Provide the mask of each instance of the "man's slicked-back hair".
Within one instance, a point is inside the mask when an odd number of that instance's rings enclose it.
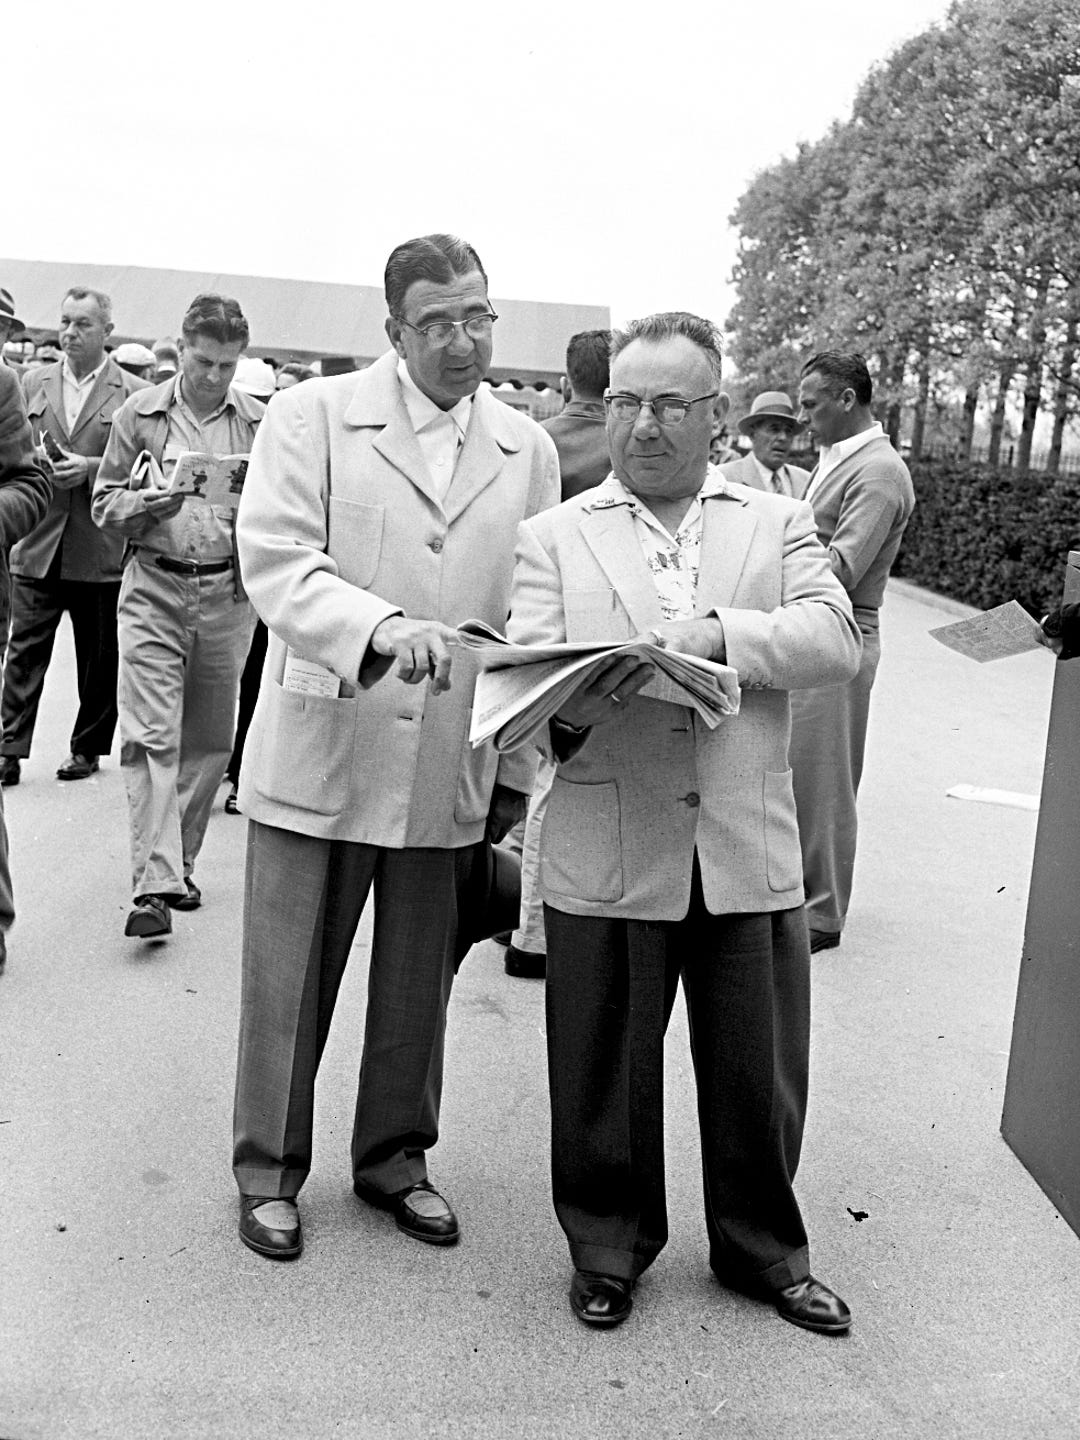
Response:
[[[488,283],[486,272],[474,248],[466,242],[451,234],[437,233],[408,240],[395,248],[388,259],[384,275],[384,289],[389,314],[401,320],[406,292],[413,283],[422,280],[441,285],[450,284],[456,278],[478,271],[483,278],[486,287]]]
[[[812,356],[802,367],[802,377],[816,372],[825,380],[828,393],[835,399],[847,389],[853,390],[859,406],[867,406],[871,403],[873,387],[865,358],[857,352],[822,351]]]
[[[566,373],[574,392],[601,397],[609,382],[611,335],[610,330],[590,330],[577,333],[570,338],[566,353]]]
[[[699,347],[705,355],[716,381],[720,381],[722,369],[722,343],[719,330],[711,321],[687,312],[660,312],[630,322],[623,327],[612,332],[611,361],[633,342],[638,340],[654,343],[659,343],[678,336],[684,337]]]
[[[105,324],[110,323],[112,318],[112,304],[111,297],[106,293],[97,289],[80,285],[75,285],[68,288],[64,295],[63,300],[70,298],[80,301],[87,299],[93,299]]]
[[[200,333],[223,345],[238,343],[246,349],[250,338],[249,327],[238,302],[233,298],[209,292],[196,295],[184,316],[181,328],[185,341],[191,344]]]

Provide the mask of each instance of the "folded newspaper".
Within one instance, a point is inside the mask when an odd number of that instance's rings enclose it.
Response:
[[[494,737],[496,748],[503,751],[522,745],[560,710],[570,696],[618,656],[633,655],[656,666],[657,673],[639,694],[693,709],[711,730],[726,716],[738,714],[740,697],[737,672],[730,666],[673,651],[643,640],[614,643],[570,642],[546,645],[516,645],[480,620],[468,620],[457,628],[459,643],[475,653],[479,666],[469,738],[474,747]]]

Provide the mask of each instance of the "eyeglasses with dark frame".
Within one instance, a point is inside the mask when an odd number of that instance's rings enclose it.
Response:
[[[657,424],[666,427],[672,427],[682,423],[692,406],[717,397],[720,392],[716,391],[688,400],[675,396],[661,396],[649,401],[627,392],[612,392],[608,389],[603,396],[608,412],[618,421],[636,423],[642,409],[649,407]]]
[[[499,318],[495,311],[472,316],[463,321],[437,321],[425,326],[417,326],[397,316],[400,324],[423,336],[429,345],[435,349],[446,348],[453,340],[456,332],[460,327],[472,340],[484,340],[490,338],[494,322]]]

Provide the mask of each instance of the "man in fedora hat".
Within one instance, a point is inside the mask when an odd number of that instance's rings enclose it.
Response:
[[[16,362],[8,360],[4,355],[4,348],[12,335],[20,333],[24,328],[23,322],[16,317],[14,303],[11,294],[6,288],[0,287],[0,364],[13,370],[21,375],[23,367]]]
[[[758,489],[800,498],[804,494],[809,478],[809,472],[787,462],[794,440],[801,427],[791,400],[784,392],[766,391],[757,395],[752,403],[750,412],[738,421],[739,431],[750,439],[752,447],[750,454],[720,466],[721,473],[729,480]]]

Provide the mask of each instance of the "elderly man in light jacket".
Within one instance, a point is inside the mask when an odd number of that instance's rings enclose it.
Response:
[[[247,591],[270,633],[261,691],[246,743],[239,798],[250,825],[245,901],[242,1005],[235,1116],[234,1170],[241,1195],[240,1238],[258,1253],[282,1259],[300,1254],[302,1239],[296,1198],[310,1167],[313,1087],[339,984],[369,888],[375,885],[375,914],[364,1046],[352,1142],[352,1181],[359,1198],[393,1213],[399,1228],[417,1240],[446,1245],[458,1239],[457,1217],[428,1181],[426,1153],[437,1142],[444,1032],[462,908],[479,844],[500,837],[523,815],[535,768],[527,755],[500,758],[489,745],[473,751],[467,739],[476,668],[466,652],[452,651],[455,623],[475,615],[501,628],[507,620],[516,526],[559,500],[555,445],[537,425],[478,388],[491,362],[493,321],[484,272],[474,249],[451,236],[433,235],[398,246],[386,267],[387,332],[394,348],[366,371],[299,385],[274,398],[252,457],[237,525]]]
[[[598,487],[521,526],[509,632],[517,642],[621,641],[649,631],[671,648],[734,666],[742,688],[741,711],[710,731],[687,708],[635,693],[650,679],[650,667],[621,658],[568,701],[538,741],[558,762],[541,838],[540,871],[548,946],[547,1010],[555,1207],[574,1262],[571,1308],[587,1325],[615,1325],[630,1314],[633,1284],[666,1242],[662,1114],[664,1034],[680,975],[686,994],[698,1095],[711,1266],[721,1282],[768,1297],[785,1319],[809,1329],[837,1334],[851,1323],[846,1304],[810,1274],[807,1236],[792,1187],[804,1121],[809,1037],[809,954],[795,808],[788,765],[789,689],[846,681],[857,668],[860,644],[850,605],[815,535],[812,511],[806,503],[728,484],[708,468],[709,433],[722,412],[719,341],[709,322],[680,313],[647,317],[615,335],[607,407],[613,474]]]

